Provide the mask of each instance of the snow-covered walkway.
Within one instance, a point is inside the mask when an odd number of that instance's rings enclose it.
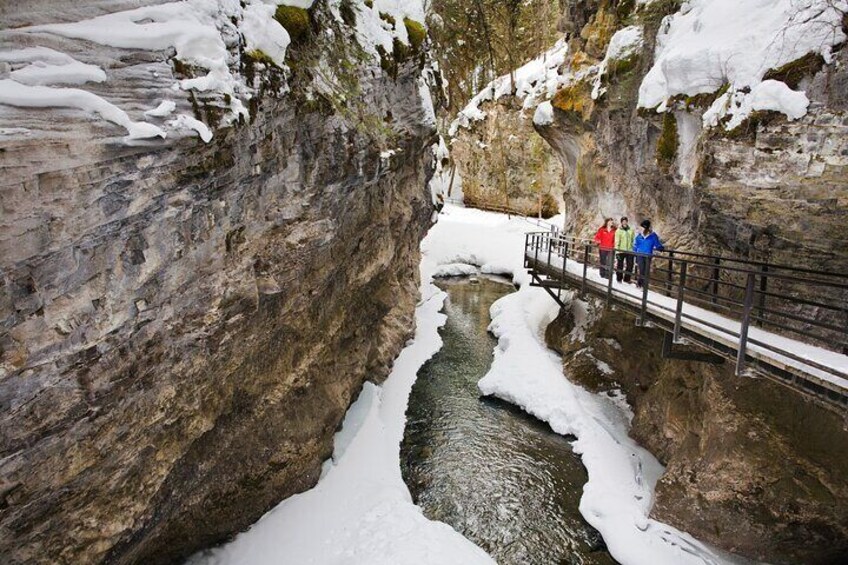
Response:
[[[848,397],[848,356],[752,326],[748,330],[747,354],[759,361],[762,366],[778,368]],[[742,322],[688,303],[684,300],[682,307],[681,326],[693,335],[704,336],[709,341],[721,344],[729,350],[737,351]],[[648,316],[674,324],[677,299],[650,289],[647,295],[646,312]],[[639,307],[643,299],[643,291],[634,285],[613,281],[612,296],[615,301],[622,301],[634,307]],[[549,257],[546,251],[538,256],[531,254],[527,257],[548,267],[558,281],[563,279],[563,258],[553,254]],[[568,285],[577,288],[581,283],[584,272],[584,263],[569,258],[565,263],[565,278]],[[609,280],[601,277],[597,268],[590,267],[586,273],[586,284],[588,289],[602,295],[606,294]],[[664,283],[660,282],[658,288],[664,288]]]
[[[401,476],[399,457],[408,398],[419,367],[442,346],[437,330],[446,320],[440,312],[445,294],[431,283],[434,276],[482,271],[510,275],[521,288],[493,305],[491,329],[499,339],[491,369],[478,385],[482,393],[512,402],[550,425],[556,433],[575,435],[574,450],[581,455],[589,476],[579,507],[583,517],[602,534],[611,554],[624,565],[660,565],[713,564],[730,562],[687,534],[648,518],[654,487],[663,469],[656,459],[627,436],[631,414],[622,402],[586,391],[563,376],[560,358],[545,347],[542,332],[557,313],[557,306],[542,289],[529,286],[530,279],[522,264],[523,234],[536,228],[523,220],[449,205],[422,244],[421,299],[416,312],[416,336],[397,358],[392,373],[381,388],[367,383],[336,437],[334,453],[315,488],[285,500],[230,544],[193,558],[193,563],[226,564],[465,564],[492,563],[490,557],[447,525],[426,519],[413,503]]]

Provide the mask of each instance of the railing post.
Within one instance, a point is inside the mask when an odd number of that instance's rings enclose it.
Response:
[[[713,288],[712,289],[712,303],[717,305],[717,299],[719,286],[720,270],[720,258],[716,257],[714,260],[715,265],[711,279]]]
[[[563,258],[562,273],[562,280],[565,284],[566,276],[566,266],[569,248],[569,244],[567,240],[563,240],[564,246]]]
[[[672,338],[672,343],[678,343],[680,339],[681,322],[685,288],[687,268],[688,262],[682,261],[680,269],[680,280],[678,290],[674,326]]]
[[[669,250],[668,255],[669,256],[668,263],[668,267],[669,271],[667,275],[666,293],[670,298],[673,285],[673,270],[674,260],[673,262],[674,252]]]
[[[547,264],[550,268],[551,263],[553,241],[549,233],[545,235],[545,237],[548,242],[548,253]]]
[[[845,308],[844,312],[845,316],[845,334],[848,335],[848,308]],[[848,355],[848,343],[847,343],[843,345],[842,349],[842,353],[846,355]]]
[[[616,251],[614,249],[609,251],[608,270],[608,281],[607,286],[606,305],[607,309],[609,307],[612,291],[614,276],[614,267],[615,255]]]
[[[539,238],[538,234],[534,234],[534,238],[536,242],[535,247],[534,264],[533,266],[534,270],[538,270],[538,264],[539,242]]]
[[[583,263],[583,271],[581,287],[581,298],[585,298],[586,285],[588,265],[589,255],[590,251],[590,247],[588,243],[585,244]]]
[[[526,233],[525,235],[524,258],[524,268],[526,269],[528,266],[528,259],[530,240],[530,233]]]
[[[751,312],[753,307],[755,278],[755,273],[749,272],[747,280],[742,319],[740,329],[740,337],[736,368],[736,376],[741,376],[745,368],[746,352]]]
[[[640,311],[640,315],[637,321],[637,325],[642,326],[646,324],[647,301],[650,283],[651,267],[651,256],[647,256],[645,263],[646,269],[643,278],[643,292]]]
[[[761,269],[759,289],[760,293],[758,301],[758,308],[759,314],[757,322],[756,320],[756,325],[762,327],[765,316],[765,307],[768,276],[768,265],[763,265]]]

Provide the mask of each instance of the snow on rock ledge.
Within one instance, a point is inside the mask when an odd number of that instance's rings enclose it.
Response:
[[[546,126],[553,123],[553,108],[550,101],[545,101],[537,106],[533,119],[535,125],[540,126]]]
[[[639,106],[664,111],[673,96],[713,93],[729,83],[731,92],[751,90],[750,94],[742,94],[734,98],[734,123],[738,124],[754,106],[785,113],[789,118],[798,118],[806,114],[806,105],[800,114],[803,99],[773,85],[757,88],[766,73],[811,53],[821,54],[825,61],[830,60],[831,47],[847,39],[841,28],[841,21],[848,8],[846,0],[809,0],[802,2],[795,0],[690,0],[678,13],[664,19],[658,36],[654,64],[642,82],[639,93]],[[716,125],[716,107],[704,125]],[[732,94],[723,101],[730,101]]]
[[[483,120],[487,114],[478,107],[485,101],[497,100],[511,93],[522,100],[524,109],[533,108],[540,100],[549,99],[555,94],[559,86],[569,81],[569,75],[561,75],[559,71],[568,53],[568,43],[564,40],[560,40],[549,50],[518,69],[514,73],[501,76],[490,83],[475,96],[458,115],[451,125],[449,131],[451,137],[455,136],[459,128],[469,128],[473,122]]]

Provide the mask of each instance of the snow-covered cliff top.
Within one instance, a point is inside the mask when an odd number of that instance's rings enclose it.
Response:
[[[36,1],[6,10],[2,17],[10,24],[0,34],[4,47],[0,52],[0,139],[47,131],[55,117],[33,117],[33,108],[59,109],[79,125],[79,118],[105,120],[126,129],[125,141],[165,137],[195,132],[206,142],[214,135],[206,124],[192,116],[190,98],[201,93],[215,98],[224,126],[248,116],[248,102],[256,92],[239,72],[240,53],[260,52],[282,69],[291,39],[285,28],[274,18],[276,8],[284,4],[308,9],[314,0],[291,0],[283,2],[270,0],[187,0],[163,3],[150,0],[137,7],[139,2],[87,3],[82,6],[65,2],[54,3],[47,10]],[[409,43],[405,25],[391,25],[379,15],[384,12],[400,23],[405,16],[423,22],[424,9],[421,0],[377,0],[369,5],[362,0],[352,0],[351,4],[356,13],[356,40],[372,57],[372,66],[379,71],[378,47],[391,54],[394,39]],[[194,77],[178,80],[174,75],[171,62],[195,69]],[[340,0],[329,0],[330,11],[341,24]],[[75,126],[70,123],[64,132],[74,134]]]

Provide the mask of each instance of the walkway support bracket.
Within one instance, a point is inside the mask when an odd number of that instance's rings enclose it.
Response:
[[[736,364],[736,376],[741,376],[745,369],[746,353],[751,314],[754,298],[755,274],[751,271],[747,277],[746,287],[740,331],[737,361]]]
[[[680,284],[678,288],[678,292],[673,333],[673,342],[677,344],[680,340],[680,335],[682,314],[684,299],[687,270],[687,263],[683,262],[680,269]]]
[[[650,282],[651,278],[651,256],[647,256],[644,261],[645,267],[645,274],[639,273],[643,283],[641,304],[639,317],[637,319],[637,325],[641,326],[645,325],[647,321],[646,317],[647,311],[647,306]]]

